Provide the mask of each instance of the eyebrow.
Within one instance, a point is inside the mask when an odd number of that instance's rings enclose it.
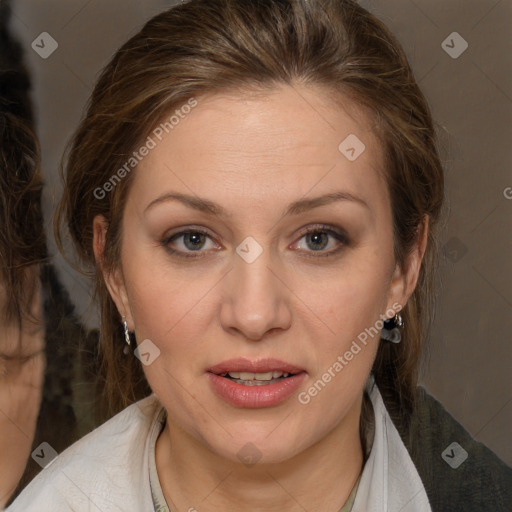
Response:
[[[283,216],[297,215],[309,210],[340,201],[350,201],[365,207],[372,213],[372,209],[363,199],[348,192],[340,191],[312,198],[302,199],[296,201],[290,204],[286,210]],[[220,216],[229,216],[227,210],[219,204],[207,199],[196,196],[179,193],[170,192],[163,195],[152,201],[144,210],[144,214],[155,205],[171,201],[177,201],[191,208],[202,212]]]

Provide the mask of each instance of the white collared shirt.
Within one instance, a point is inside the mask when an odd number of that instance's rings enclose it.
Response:
[[[404,444],[385,407],[380,393],[371,376],[367,387],[373,407],[375,424],[373,443],[369,457],[366,462],[361,476],[355,501],[351,512],[432,512],[424,486],[413,462]]]

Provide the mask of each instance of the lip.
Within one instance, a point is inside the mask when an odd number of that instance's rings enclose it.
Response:
[[[299,373],[304,371],[304,369],[278,359],[270,358],[262,359],[254,361],[244,358],[235,358],[220,363],[208,369],[207,371],[214,374],[218,374],[230,372],[242,372],[263,373],[273,371],[280,371],[288,373]]]
[[[242,408],[262,408],[276,406],[282,403],[296,392],[308,374],[302,369],[296,366],[277,359],[263,359],[256,361],[240,358],[222,362],[208,369],[207,374],[213,390],[218,396],[231,405]],[[237,383],[219,375],[228,372],[242,372],[263,373],[272,371],[280,371],[295,374],[269,385],[249,386]]]

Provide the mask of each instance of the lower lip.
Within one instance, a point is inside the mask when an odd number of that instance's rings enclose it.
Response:
[[[215,392],[227,402],[237,407],[252,408],[259,408],[275,406],[283,402],[297,391],[306,376],[305,372],[294,375],[272,384],[249,386],[237,383],[227,378],[208,372],[209,379]]]

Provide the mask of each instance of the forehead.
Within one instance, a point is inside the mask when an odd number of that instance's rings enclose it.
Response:
[[[137,166],[133,190],[139,202],[148,203],[168,189],[214,198],[224,204],[261,204],[274,200],[286,201],[287,196],[292,200],[311,192],[315,195],[341,189],[367,197],[369,202],[384,185],[382,147],[372,128],[370,118],[349,99],[338,98],[335,102],[332,94],[324,90],[302,86],[283,86],[272,90],[260,91],[241,91],[198,97],[196,107],[171,112],[163,118],[160,129],[151,133],[155,146]],[[172,128],[166,122],[174,115]]]

